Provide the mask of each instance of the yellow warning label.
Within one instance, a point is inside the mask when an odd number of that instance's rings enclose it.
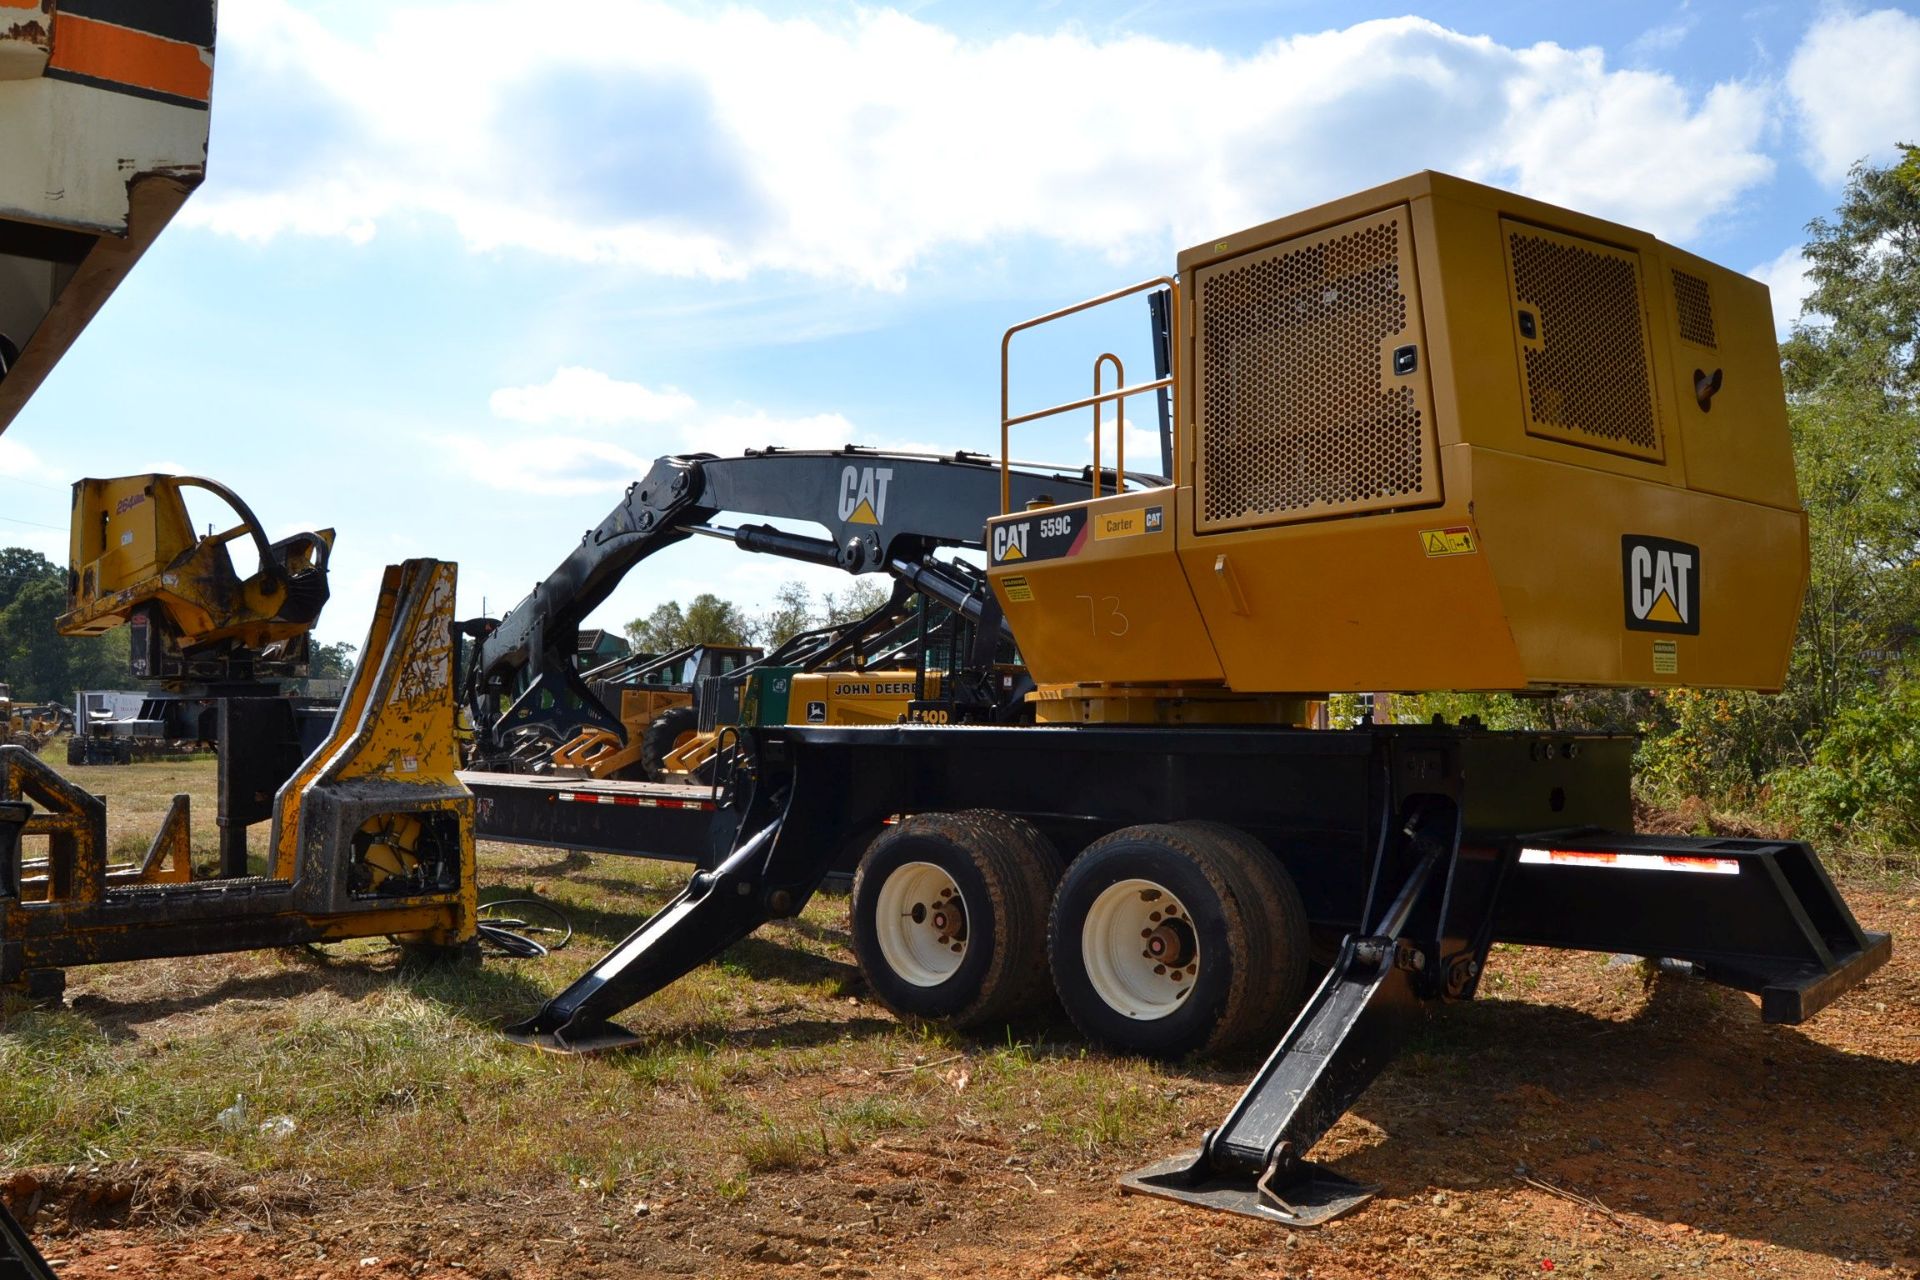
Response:
[[[1146,532],[1145,509],[1135,509],[1129,511],[1113,513],[1103,513],[1096,516],[1093,533],[1096,540],[1104,540],[1138,536]]]
[[[1031,602],[1034,597],[1028,580],[1023,576],[1014,576],[1001,579],[1001,584],[1008,600],[1016,602]]]
[[[1443,529],[1423,530],[1419,535],[1426,557],[1438,557],[1476,554],[1478,549],[1475,537],[1471,528],[1464,526]]]
[[[1678,675],[1677,642],[1670,640],[1655,640],[1652,647],[1653,667],[1655,674],[1664,675]]]
[[[869,501],[862,499],[853,511],[847,518],[849,523],[856,523],[876,526],[879,522]]]

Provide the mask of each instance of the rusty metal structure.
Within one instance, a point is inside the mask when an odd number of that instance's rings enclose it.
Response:
[[[416,560],[386,570],[362,663],[327,739],[277,792],[264,869],[255,875],[194,874],[188,798],[178,796],[140,864],[109,864],[105,805],[20,747],[0,747],[0,982],[48,995],[61,987],[60,971],[75,965],[386,935],[426,948],[460,947],[476,935],[472,797],[457,778],[452,626],[456,570],[444,561]]]

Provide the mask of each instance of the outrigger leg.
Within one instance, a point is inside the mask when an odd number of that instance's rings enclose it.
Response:
[[[1415,862],[1370,930],[1345,938],[1334,965],[1222,1124],[1204,1136],[1201,1147],[1138,1170],[1122,1179],[1124,1189],[1299,1227],[1318,1225],[1358,1209],[1379,1191],[1306,1160],[1304,1156],[1378,1075],[1425,1013],[1429,954],[1408,937],[1421,916],[1438,920],[1458,865],[1458,829],[1447,844],[1423,834],[1417,814],[1398,834]],[[1469,985],[1476,982],[1489,941],[1476,937],[1469,957],[1455,950],[1451,968]],[[1497,888],[1500,867],[1494,865],[1492,880],[1482,882],[1489,898]],[[1379,867],[1391,861],[1383,844]]]
[[[1581,829],[1463,844],[1458,818],[1450,842],[1426,834],[1440,808],[1417,812],[1378,850],[1364,931],[1347,937],[1330,972],[1220,1127],[1207,1134],[1199,1148],[1124,1177],[1123,1188],[1295,1227],[1316,1226],[1360,1207],[1378,1191],[1305,1160],[1306,1154],[1388,1063],[1428,1007],[1475,994],[1492,940],[1686,960],[1702,978],[1756,994],[1766,1022],[1799,1023],[1886,963],[1891,950],[1887,934],[1862,931],[1810,850],[1801,842],[1651,836]],[[1391,905],[1375,915],[1382,886],[1395,886]]]

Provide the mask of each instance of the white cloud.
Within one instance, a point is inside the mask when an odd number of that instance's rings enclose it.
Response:
[[[56,470],[41,460],[37,453],[14,437],[0,436],[0,476],[34,485],[64,490],[69,486]]]
[[[1777,334],[1784,335],[1789,332],[1800,315],[1801,307],[1812,286],[1807,274],[1807,265],[1800,246],[1793,245],[1769,262],[1754,266],[1747,274],[1769,286]]]
[[[497,417],[538,425],[551,425],[557,422],[584,425],[619,425],[661,423],[683,416],[695,406],[692,398],[672,388],[656,391],[634,382],[617,380],[597,370],[575,366],[561,366],[547,383],[496,390],[490,397],[490,408]]]
[[[566,365],[546,383],[496,390],[489,399],[494,416],[504,421],[577,429],[583,427],[630,427],[622,445],[607,439],[560,432],[502,438],[483,432],[438,438],[437,447],[477,480],[492,487],[553,495],[615,492],[646,473],[655,457],[676,453],[738,454],[749,448],[832,449],[852,443],[878,444],[837,413],[782,417],[751,406],[706,410],[691,396],[672,388],[656,391],[590,368]]]
[[[474,251],[525,250],[682,277],[733,278],[768,269],[895,288],[930,255],[1031,237],[1119,258],[1153,255],[1427,166],[1496,182],[1684,239],[1771,172],[1759,145],[1770,105],[1764,89],[1726,81],[1698,98],[1664,73],[1610,69],[1599,50],[1505,46],[1410,17],[1276,40],[1246,56],[1134,36],[1097,41],[1074,30],[973,41],[896,10],[860,9],[845,17],[784,20],[737,7],[683,12],[653,0],[579,0],[567,21],[591,41],[501,41],[524,24],[526,8],[496,0],[391,10],[382,25],[339,34],[280,0],[254,0],[223,15],[221,95],[209,182],[183,216],[233,235],[321,234],[363,240],[396,223],[450,228]]]
[[[1648,29],[1629,44],[1628,49],[1629,54],[1639,59],[1649,59],[1656,55],[1671,52],[1685,42],[1699,21],[1696,16],[1683,14],[1672,21]]]
[[[651,459],[603,440],[560,435],[509,439],[447,435],[437,442],[474,480],[493,488],[543,495],[564,496],[616,492],[647,472]]]
[[[1920,17],[1887,8],[1860,15],[1843,9],[1830,11],[1815,22],[1797,50],[1787,71],[1786,86],[1798,109],[1808,164],[1824,182],[1839,183],[1857,160],[1887,157],[1897,143],[1920,141]]]

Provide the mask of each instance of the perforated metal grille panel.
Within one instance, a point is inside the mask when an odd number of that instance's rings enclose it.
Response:
[[[1403,206],[1207,268],[1198,274],[1199,527],[1217,530],[1438,501],[1430,404],[1408,224]],[[1395,375],[1392,352],[1409,346],[1417,352],[1414,372]]]
[[[1649,350],[1637,255],[1603,244],[1502,219],[1506,233],[1529,433],[1639,457],[1660,458],[1662,447],[1649,361]]]
[[[1706,281],[1674,268],[1671,272],[1678,317],[1678,331],[1683,340],[1708,348],[1717,348],[1710,292]]]

